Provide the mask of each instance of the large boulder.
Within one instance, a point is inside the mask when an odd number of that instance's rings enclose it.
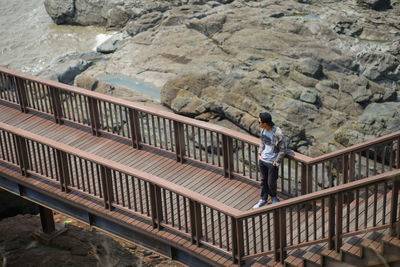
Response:
[[[75,8],[74,4],[75,0],[45,0],[44,3],[45,8],[50,17],[51,17],[56,24],[73,24],[75,23],[73,19],[75,14]]]
[[[400,62],[398,58],[392,55],[385,53],[379,53],[363,52],[358,55],[357,59],[360,63],[360,73],[367,78],[371,80],[376,82],[387,81],[394,81],[396,82],[400,80]]]
[[[67,54],[63,55],[56,58],[42,71],[37,74],[38,76],[49,79],[57,81],[63,83],[72,85],[74,81],[75,77],[87,69],[99,60],[103,59],[103,55],[99,53],[94,52],[82,53],[74,52]]]
[[[376,135],[381,135],[382,133],[386,133],[400,131],[400,102],[387,102],[383,103],[373,103],[367,106],[363,114],[359,117],[358,122],[366,132],[369,132]]]

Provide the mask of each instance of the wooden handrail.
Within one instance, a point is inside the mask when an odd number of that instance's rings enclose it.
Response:
[[[372,146],[381,144],[394,139],[396,138],[400,138],[400,131],[399,131],[380,137],[358,144],[326,154],[313,158],[306,162],[309,164],[313,164],[328,160],[339,156],[345,154],[358,151]]]
[[[170,182],[158,177],[110,160],[69,146],[55,141],[26,131],[0,122],[0,129],[16,135],[48,146],[64,152],[87,160],[120,172],[139,178],[143,180],[157,185],[163,188],[204,205],[212,208],[231,217],[236,217],[240,210],[231,207],[183,187]]]
[[[250,135],[238,132],[225,127],[201,121],[170,112],[161,110],[122,99],[77,87],[46,79],[27,74],[12,70],[10,70],[0,66],[0,72],[12,75],[24,79],[41,83],[52,87],[56,87],[61,89],[97,99],[119,105],[139,111],[158,116],[163,118],[170,119],[193,126],[223,134],[244,141],[257,145],[259,144],[259,139]]]
[[[300,204],[314,200],[320,199],[341,192],[349,191],[353,189],[359,188],[363,188],[372,184],[385,181],[390,180],[396,177],[400,179],[400,169],[394,170],[370,177],[340,185],[334,187],[311,193],[305,195],[292,198],[286,200],[278,203],[264,206],[255,210],[243,211],[238,215],[237,219],[245,218],[251,216],[258,215],[269,212],[279,209],[291,206],[295,204]]]

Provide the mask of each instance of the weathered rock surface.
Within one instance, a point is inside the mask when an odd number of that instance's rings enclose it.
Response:
[[[95,231],[90,232],[83,230],[71,225],[67,225],[68,230],[61,235],[53,239],[51,243],[47,246],[40,243],[33,238],[31,234],[34,231],[40,229],[40,217],[31,215],[17,215],[19,216],[4,219],[0,221],[0,256],[3,261],[3,266],[44,266],[145,266],[138,257],[134,255],[111,238]]]
[[[311,144],[319,149],[311,154],[327,152],[331,144],[349,145],[396,129],[390,126],[394,123],[385,114],[379,117],[384,123],[386,131],[373,127],[366,131],[365,113],[379,116],[369,111],[385,105],[397,107],[400,89],[400,28],[398,22],[400,11],[400,1],[368,0],[277,1],[273,2],[265,0],[255,1],[242,0],[230,1],[127,1],[120,0],[117,6],[125,11],[129,18],[126,23],[110,23],[109,14],[104,13],[104,8],[118,1],[112,1],[96,12],[99,20],[104,20],[103,26],[119,25],[131,36],[111,54],[108,62],[89,67],[82,75],[96,79],[100,74],[113,75],[118,74],[151,83],[162,89],[161,102],[177,113],[197,118],[216,118],[227,119],[248,132],[258,135],[257,115],[267,109],[289,137],[292,148],[302,151],[308,151]],[[350,124],[354,130],[353,138],[343,138]],[[89,13],[89,1],[85,1]],[[120,21],[124,21],[122,14]]]
[[[42,71],[36,74],[38,76],[49,79],[61,82],[67,84],[73,84],[75,77],[84,71],[96,62],[105,58],[102,54],[93,52],[81,53],[74,52],[64,55],[60,56],[56,58]]]

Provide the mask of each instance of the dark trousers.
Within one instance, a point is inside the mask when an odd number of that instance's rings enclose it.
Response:
[[[278,174],[278,167],[274,166],[270,163],[262,162],[264,161],[259,160],[259,165],[261,176],[261,189],[260,198],[266,200],[268,199],[268,194],[272,197],[276,197]]]

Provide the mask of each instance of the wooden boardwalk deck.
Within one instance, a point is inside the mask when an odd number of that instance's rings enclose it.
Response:
[[[34,112],[30,113],[22,113],[17,108],[2,102],[0,106],[0,122],[1,122],[56,141],[122,164],[154,175],[177,184],[223,203],[239,210],[249,210],[259,200],[259,189],[256,185],[246,184],[234,179],[228,179],[211,167],[204,164],[193,162],[187,162],[183,164],[176,161],[175,156],[169,153],[146,147],[140,150],[134,149],[129,142],[115,136],[107,136],[93,137],[92,133],[86,128],[66,122],[64,125],[55,124],[52,117]]]
[[[80,209],[85,215],[84,221],[92,224],[94,219],[113,221],[115,227],[122,227],[118,233],[127,237],[132,231],[152,238],[169,247],[171,257],[181,251],[210,266],[222,265],[261,264],[275,265],[287,261],[302,262],[296,255],[308,248],[317,252],[323,250],[329,241],[337,252],[342,241],[351,236],[370,231],[392,228],[398,220],[400,160],[400,131],[362,144],[313,158],[296,153],[287,156],[279,169],[280,181],[277,186],[285,196],[300,196],[255,210],[250,209],[259,200],[258,139],[229,129],[77,88],[0,68],[0,181],[3,187],[23,196],[23,190],[31,190]],[[7,180],[15,183],[8,188]],[[319,255],[308,255],[315,259]]]

